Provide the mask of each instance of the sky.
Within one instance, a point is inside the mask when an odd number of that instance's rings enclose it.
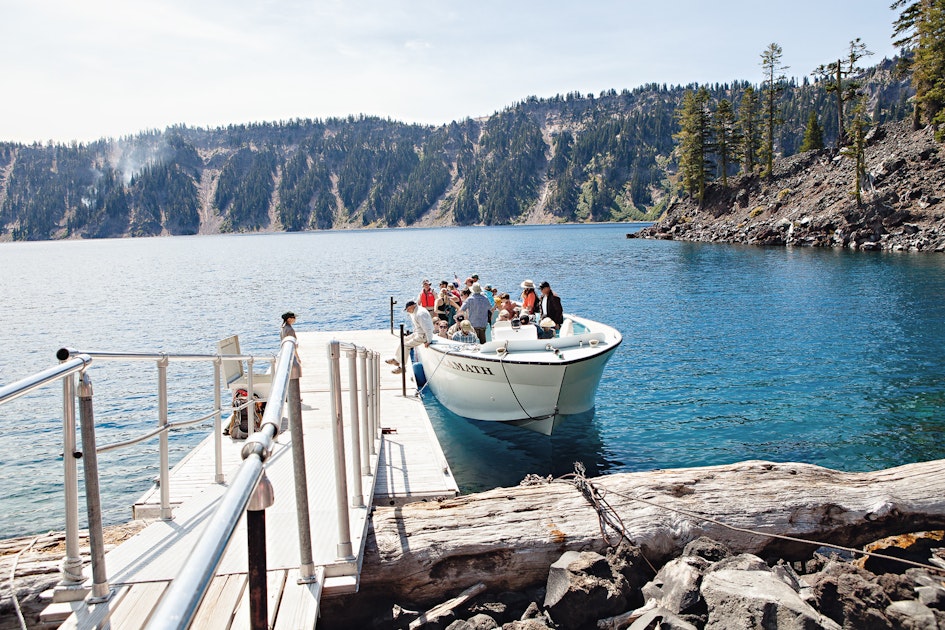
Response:
[[[678,84],[761,79],[760,53],[771,41],[781,44],[788,75],[800,77],[842,55],[851,40],[860,36],[875,54],[866,64],[896,54],[891,42],[891,0],[623,0],[465,0],[255,0],[0,0],[0,141],[88,141],[180,124],[215,127],[238,123],[366,114],[434,125],[490,114],[527,97],[631,88],[650,82]]]

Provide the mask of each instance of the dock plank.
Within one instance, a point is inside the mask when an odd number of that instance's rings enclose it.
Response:
[[[168,586],[169,582],[163,581],[159,582],[146,582],[134,584],[127,587],[128,591],[121,601],[121,605],[116,607],[109,620],[112,630],[127,630],[140,628],[149,621],[158,602]]]

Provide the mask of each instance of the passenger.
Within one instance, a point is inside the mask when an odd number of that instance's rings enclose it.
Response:
[[[559,329],[564,320],[562,307],[560,298],[552,290],[548,281],[543,281],[540,286],[542,296],[540,300],[540,310],[542,318],[550,318],[555,324],[555,328]]]
[[[482,288],[478,283],[474,283],[471,288],[471,294],[461,306],[459,311],[466,314],[469,322],[471,323],[479,339],[480,343],[486,343],[486,329],[489,323],[491,316],[491,310],[488,299],[482,295]]]
[[[483,295],[489,300],[490,304],[490,308],[495,309],[496,303],[496,299],[495,297],[497,290],[491,285],[486,284]]]
[[[552,339],[555,337],[556,325],[552,319],[546,317],[541,320],[538,329],[538,339]]]
[[[476,332],[474,328],[469,321],[463,320],[460,325],[460,329],[452,336],[452,340],[460,343],[473,344],[480,342]]]
[[[435,327],[437,336],[444,339],[450,339],[450,336],[448,334],[449,326],[447,322],[442,320],[435,322]]]
[[[419,307],[415,301],[411,300],[406,303],[405,310],[410,316],[414,325],[414,331],[404,339],[404,347],[406,351],[418,346],[423,345],[429,347],[434,336],[434,329],[432,317],[426,309]],[[397,357],[401,351],[399,342],[394,352],[394,358],[389,359],[385,362],[396,367],[391,371],[395,374],[399,374],[403,372],[403,367]]]
[[[284,339],[288,336],[298,339],[293,326],[296,321],[296,316],[293,311],[288,311],[281,316],[283,322],[280,333],[280,341]],[[298,342],[296,345],[293,363],[290,374],[290,378],[301,378],[301,362],[298,351]]]
[[[508,313],[510,319],[514,318],[516,306],[515,302],[511,300],[509,293],[502,293],[500,297],[501,297],[502,301],[501,309]]]
[[[461,313],[457,313],[455,317],[455,322],[448,330],[447,336],[450,338],[458,331],[460,330],[461,323],[465,320],[465,315]]]
[[[511,319],[509,312],[505,310],[499,310],[498,313],[498,320],[496,321],[510,321]]]
[[[421,306],[427,310],[431,315],[434,313],[436,297],[436,293],[432,289],[430,281],[425,279],[422,284],[422,289],[416,301]]]
[[[529,279],[527,279],[520,285],[523,290],[521,297],[522,302],[521,307],[522,311],[531,314],[535,313],[537,298],[535,291],[535,285],[533,281]]]
[[[434,313],[438,319],[448,323],[448,325],[452,325],[456,311],[459,305],[448,289],[442,288],[436,301]]]

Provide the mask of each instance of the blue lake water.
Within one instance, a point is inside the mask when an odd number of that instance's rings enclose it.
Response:
[[[465,492],[516,483],[527,473],[563,474],[578,460],[597,473],[722,463],[754,458],[801,461],[847,470],[867,470],[945,456],[945,255],[893,254],[626,240],[632,225],[430,229],[183,237],[124,240],[0,244],[0,281],[5,299],[0,311],[0,383],[5,384],[54,364],[56,348],[67,346],[87,350],[214,353],[216,340],[238,332],[244,350],[268,355],[278,346],[279,313],[292,308],[299,316],[297,330],[386,328],[390,295],[402,302],[416,295],[421,278],[441,279],[478,272],[482,280],[511,291],[525,278],[550,281],[569,310],[621,329],[625,340],[605,371],[593,417],[571,418],[550,438],[510,427],[458,419],[431,399],[426,402],[452,468]],[[0,407],[4,449],[0,455],[0,532],[7,536],[62,528],[61,400],[56,387]],[[92,367],[100,442],[135,434],[156,423],[156,370],[153,364],[97,364]],[[157,441],[134,450],[102,455],[104,508],[109,523],[128,519],[131,503],[157,474]],[[212,366],[172,364],[169,371],[171,420],[202,416],[212,400]],[[209,424],[171,435],[173,464],[206,435]]]

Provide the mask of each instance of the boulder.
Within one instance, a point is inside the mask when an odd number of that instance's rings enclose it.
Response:
[[[623,593],[627,600],[627,608],[637,608],[643,604],[643,597],[641,591],[642,586],[653,576],[653,571],[639,547],[630,544],[623,540],[617,547],[607,549],[606,557],[613,574],[622,576]]]
[[[938,586],[920,586],[915,589],[918,601],[931,608],[941,610],[945,610],[945,588]]]
[[[501,630],[552,630],[553,627],[548,625],[541,620],[537,619],[529,619],[522,621],[514,621],[503,625]]]
[[[905,630],[938,630],[938,624],[934,613],[930,608],[918,601],[912,600],[893,602],[885,610],[886,616],[895,623],[897,628]]]
[[[700,586],[704,575],[711,565],[699,556],[684,556],[671,561],[662,567],[654,579],[643,587],[642,592],[648,606],[660,607],[677,614],[684,614],[688,613],[699,614],[705,611],[705,604],[700,593]]]
[[[498,628],[498,624],[493,618],[488,615],[479,613],[465,621],[471,630],[491,630]]]
[[[811,602],[818,610],[846,628],[891,628],[890,624],[882,612],[890,602],[888,595],[876,576],[849,563],[829,561],[821,572],[804,578],[811,586]]]
[[[662,608],[656,608],[646,612],[628,627],[629,630],[697,630],[696,626],[684,620],[672,612]]]
[[[705,536],[702,536],[688,543],[683,549],[682,556],[694,556],[702,558],[709,562],[717,562],[733,555],[730,549],[725,545]]]
[[[756,628],[777,628],[781,630],[840,630],[841,626],[803,601],[797,592],[770,571],[722,569],[708,573],[702,581],[701,593],[708,607],[708,620],[704,630],[752,630]]]
[[[594,552],[579,552],[571,551],[563,554],[551,567],[549,573],[544,604],[554,622],[566,628],[576,628],[597,619],[614,615],[626,609],[626,599],[622,593],[623,576],[615,577],[606,558]]]

